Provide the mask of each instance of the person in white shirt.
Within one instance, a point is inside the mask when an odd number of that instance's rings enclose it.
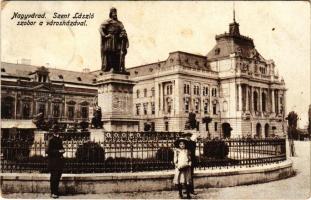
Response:
[[[174,142],[176,149],[174,149],[174,155],[175,173],[173,183],[177,186],[179,193],[180,198],[183,198],[182,190],[184,185],[186,189],[187,199],[191,198],[190,195],[190,187],[192,179],[191,174],[192,176],[191,169],[191,164],[192,166],[191,158],[191,154],[188,148],[189,141],[184,138],[180,138]]]

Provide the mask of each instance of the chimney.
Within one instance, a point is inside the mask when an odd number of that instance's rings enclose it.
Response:
[[[21,64],[27,65],[31,65],[31,59],[27,59],[23,58],[21,60]]]
[[[90,71],[90,69],[88,68],[83,68],[82,72],[85,73],[89,73]]]

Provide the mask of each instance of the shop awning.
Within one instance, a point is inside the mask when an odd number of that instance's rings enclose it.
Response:
[[[12,128],[25,129],[36,129],[36,125],[31,121],[33,120],[1,120],[1,129],[8,129]]]

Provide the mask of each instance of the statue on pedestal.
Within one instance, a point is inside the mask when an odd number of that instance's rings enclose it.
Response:
[[[129,47],[129,43],[126,31],[122,23],[117,18],[117,11],[115,7],[110,9],[109,19],[102,23],[100,27],[101,41],[101,54],[102,64],[101,69],[106,72],[123,73],[125,72],[125,56],[127,53],[127,48]]]

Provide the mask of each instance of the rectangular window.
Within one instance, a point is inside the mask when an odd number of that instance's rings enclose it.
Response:
[[[39,107],[38,113],[42,113],[44,117],[45,115],[45,104],[41,103],[40,102]]]
[[[149,104],[145,103],[143,105],[144,115],[147,115],[147,111],[148,107],[147,105]]]
[[[198,113],[199,113],[199,102],[196,102],[195,105],[195,112]]]
[[[170,113],[171,113],[171,104],[168,104],[167,108],[167,112]]]
[[[68,118],[69,120],[73,120],[74,118],[74,106],[68,106]]]
[[[60,109],[59,104],[54,104],[53,107],[53,117],[58,118],[60,113]]]
[[[140,115],[140,104],[136,104],[136,115]]]
[[[204,104],[204,114],[208,114],[208,103],[206,101]]]
[[[165,122],[165,131],[169,131],[169,122]]]
[[[218,125],[216,121],[214,124],[214,130],[217,131],[217,127]]]
[[[216,104],[213,104],[213,114],[216,115],[217,113],[217,108]]]
[[[83,119],[87,119],[89,114],[88,111],[88,107],[84,106],[82,106],[81,109],[81,116]]]
[[[151,104],[152,115],[156,114],[155,113],[155,105],[156,104],[152,103]]]
[[[184,87],[184,93],[186,94],[190,94],[190,85],[189,84],[185,84]]]
[[[189,111],[189,104],[186,100],[185,105],[185,112],[188,113]]]

